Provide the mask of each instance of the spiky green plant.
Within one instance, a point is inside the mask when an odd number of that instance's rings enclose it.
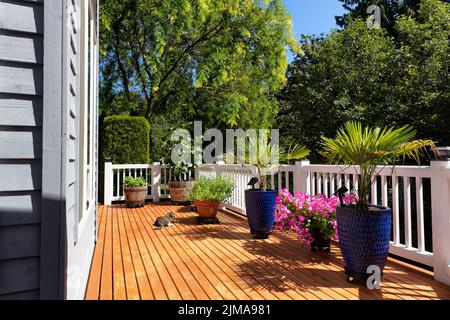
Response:
[[[225,159],[227,163],[237,163],[242,165],[253,174],[252,165],[256,170],[255,178],[258,178],[260,187],[263,190],[267,190],[269,183],[268,178],[270,171],[282,164],[286,164],[294,160],[299,160],[308,156],[311,152],[305,146],[299,145],[295,145],[288,148],[285,148],[275,144],[256,143],[250,139],[250,143],[245,146],[245,154],[238,156],[229,153],[225,154]]]
[[[321,153],[330,163],[343,165],[346,167],[360,167],[359,184],[357,192],[358,198],[358,206],[367,207],[369,203],[369,197],[372,185],[383,168],[387,166],[393,166],[393,171],[399,160],[407,158],[413,159],[420,164],[420,158],[428,153],[429,148],[434,151],[436,148],[435,143],[431,140],[413,140],[416,135],[416,131],[410,126],[404,126],[400,128],[387,127],[383,128],[367,127],[363,128],[362,124],[358,122],[348,122],[338,132],[336,137],[332,139],[326,137],[322,137],[322,145],[323,149]],[[384,166],[381,170],[377,171],[377,166]]]

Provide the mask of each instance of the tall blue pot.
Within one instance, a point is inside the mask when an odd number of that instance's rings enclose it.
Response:
[[[337,223],[339,239],[339,245],[342,252],[345,264],[345,271],[350,280],[355,280],[359,282],[367,280],[370,275],[368,272],[370,266],[378,266],[382,273],[387,261],[391,236],[392,222],[392,213],[390,208],[382,207],[373,207],[377,211],[345,207],[337,207]]]
[[[271,233],[274,225],[274,215],[276,203],[276,192],[272,190],[246,190],[245,195],[246,209],[248,221],[251,232],[255,239],[267,239]]]

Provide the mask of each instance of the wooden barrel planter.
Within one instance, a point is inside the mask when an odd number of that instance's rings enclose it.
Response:
[[[169,183],[169,187],[171,199],[171,201],[175,202],[184,203],[188,201],[189,196],[192,191],[194,185],[194,181],[174,181]]]
[[[124,189],[125,201],[128,207],[133,208],[146,205],[145,204],[145,203],[148,191],[147,187],[143,187],[124,187]]]

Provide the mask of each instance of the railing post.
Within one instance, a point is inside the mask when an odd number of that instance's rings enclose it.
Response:
[[[104,171],[104,205],[109,207],[112,203],[113,193],[113,174],[112,163],[111,161],[107,161],[105,162]]]
[[[159,203],[160,201],[161,187],[161,167],[160,163],[153,163],[152,166],[152,177],[151,181],[152,183],[151,190],[153,203]]]
[[[433,254],[434,276],[437,281],[450,285],[450,188],[449,184],[450,178],[450,159],[446,159],[442,161],[431,161],[431,167],[432,171],[431,182],[432,208],[432,221],[433,243]]]
[[[309,193],[309,188],[310,184],[309,177],[309,172],[305,171],[305,167],[310,165],[310,161],[308,160],[304,160],[296,162],[295,166],[294,177],[294,192],[298,192]]]

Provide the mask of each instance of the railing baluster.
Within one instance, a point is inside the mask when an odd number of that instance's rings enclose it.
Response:
[[[290,187],[290,179],[289,175],[290,171],[285,171],[285,173],[286,189],[290,191],[291,193],[292,191],[292,189]]]
[[[119,197],[120,195],[120,170],[116,170],[116,175],[117,173],[116,180],[116,190],[115,197]]]
[[[396,176],[392,176],[392,193],[393,205],[392,209],[393,217],[393,236],[394,244],[398,245],[399,243],[400,245],[400,231],[399,210],[399,194],[398,181],[398,177]]]
[[[328,173],[323,173],[323,179],[322,177],[323,181],[322,181],[323,183],[323,188],[322,193],[326,196],[328,197]]]
[[[122,179],[121,186],[124,182],[126,177],[126,169],[123,169],[122,172]],[[120,188],[120,196],[124,196],[123,192],[123,188]],[[131,172],[129,174],[131,177]]]
[[[331,198],[335,192],[336,189],[335,188],[336,175],[332,173],[330,175],[330,193],[329,197]]]
[[[358,176],[357,174],[353,174],[353,189],[356,194],[357,192],[359,187],[358,184]]]
[[[271,189],[275,190],[275,180],[274,176],[275,176],[273,172],[271,172]]]
[[[412,246],[412,232],[411,209],[411,189],[410,178],[404,175],[403,179],[404,191],[403,189],[404,195],[403,193],[404,199],[404,211],[405,239],[405,245],[407,249],[411,248]]]
[[[310,175],[311,173],[310,184],[311,182],[310,193],[311,195],[315,195],[316,194],[316,190],[315,185],[316,177],[315,172],[312,172],[311,170]]]
[[[321,172],[317,172],[316,175],[316,180],[317,178],[316,185],[316,194],[322,194],[322,184],[321,182],[322,174]]]
[[[373,205],[378,205],[378,186],[377,177],[373,177],[374,181],[371,188],[371,201]]]
[[[345,185],[346,187],[349,191],[350,192],[352,191],[350,187],[350,181],[349,174],[345,174],[344,177]]]
[[[423,192],[423,179],[420,177],[416,177],[416,198],[417,220],[417,226],[418,248],[419,252],[425,252],[425,238],[424,215]]]
[[[282,172],[280,169],[278,172],[278,192],[279,192],[283,189],[282,184]]]
[[[388,184],[387,177],[383,175],[381,178],[381,190],[382,202],[382,206],[387,207],[388,205]]]

